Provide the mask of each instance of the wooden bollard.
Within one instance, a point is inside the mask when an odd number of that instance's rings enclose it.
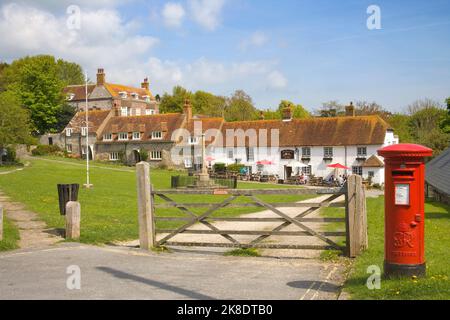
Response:
[[[141,162],[136,165],[136,167],[138,210],[139,234],[140,248],[148,250],[155,246],[155,233],[153,215],[153,208],[150,179],[150,165],[146,162]]]
[[[80,211],[81,211],[79,202],[71,201],[69,201],[66,205],[66,229],[65,238],[68,239],[72,239],[76,240],[80,238]]]
[[[4,240],[3,239],[3,208],[0,203],[0,241]]]

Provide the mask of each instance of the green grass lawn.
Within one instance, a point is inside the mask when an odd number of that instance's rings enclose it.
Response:
[[[80,188],[79,199],[81,206],[81,242],[102,244],[114,241],[120,241],[138,238],[136,187],[136,177],[134,168],[94,162],[91,168],[91,181],[94,185],[93,189],[88,190]],[[0,177],[0,188],[14,200],[24,203],[28,209],[37,212],[44,221],[52,228],[64,228],[64,218],[59,215],[57,190],[56,185],[60,183],[85,183],[84,161],[60,158],[46,158],[54,161],[47,161],[37,158],[29,160],[30,166],[23,170]],[[174,171],[151,169],[151,181],[156,189],[170,189],[170,176],[179,173]],[[228,196],[216,196],[179,195],[171,196],[175,201],[212,203],[221,201]],[[259,208],[245,207],[247,208],[225,208],[218,211],[215,215],[226,216],[233,216],[258,211]],[[301,201],[312,196],[272,195],[260,198],[273,202]],[[187,216],[175,207],[170,209],[158,209],[157,215],[172,216]],[[238,188],[275,188],[283,186],[239,182]],[[157,228],[175,228],[184,222],[158,221]],[[198,214],[205,212],[205,208],[191,210]],[[244,202],[249,200],[239,198],[234,201]]]
[[[23,165],[1,165],[0,168],[0,172],[2,172],[11,171],[19,168],[23,168]]]
[[[0,243],[0,252],[14,249],[18,248],[18,242],[20,238],[19,235],[19,231],[15,225],[8,219],[5,216],[4,218],[3,240]],[[5,211],[4,214],[5,215]]]
[[[427,267],[427,277],[423,279],[415,279],[391,280],[381,279],[381,290],[370,290],[365,286],[368,277],[367,268],[372,265],[376,265],[383,269],[384,251],[384,197],[367,198],[368,218],[369,249],[355,259],[348,278],[343,289],[350,294],[352,299],[450,299],[450,207],[431,201],[427,202],[425,208],[426,217],[425,232],[425,247]],[[328,208],[323,214],[329,216],[342,215],[342,212]]]

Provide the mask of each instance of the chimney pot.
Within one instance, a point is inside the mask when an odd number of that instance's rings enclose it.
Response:
[[[105,75],[104,70],[103,68],[99,68],[97,72],[97,85],[101,86],[105,84]]]
[[[149,85],[148,78],[145,78],[143,82],[141,84],[141,88],[144,89],[149,90]]]
[[[346,116],[350,117],[354,117],[355,115],[355,107],[353,106],[353,102],[350,102],[350,105],[349,105],[345,107],[346,115]]]

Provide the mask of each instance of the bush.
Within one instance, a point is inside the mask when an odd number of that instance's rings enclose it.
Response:
[[[223,163],[215,163],[213,166],[214,173],[215,172],[222,172],[222,173],[226,171],[226,165]]]
[[[61,154],[62,152],[62,150],[56,145],[39,145],[33,150],[32,151],[32,155],[35,156],[39,156],[52,155]]]
[[[232,164],[227,166],[227,171],[230,172],[240,173],[241,169],[245,167],[245,165],[241,164]]]
[[[148,155],[149,157],[148,151],[147,151],[144,149],[140,149],[140,155],[141,161],[147,161],[148,159]]]

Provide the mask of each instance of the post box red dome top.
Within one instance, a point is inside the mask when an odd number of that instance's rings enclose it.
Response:
[[[378,150],[378,154],[386,158],[399,157],[416,158],[427,157],[432,156],[433,151],[429,148],[425,147],[421,145],[413,144],[395,144],[383,148]]]

